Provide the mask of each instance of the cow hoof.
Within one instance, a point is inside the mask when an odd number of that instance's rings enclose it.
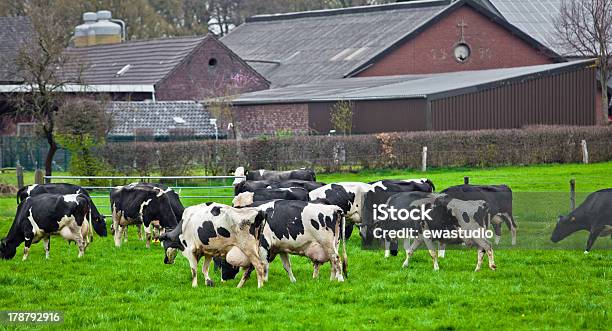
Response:
[[[297,278],[294,277],[290,278],[290,282],[293,283],[297,282],[296,281],[296,279]]]
[[[206,280],[206,286],[213,287],[214,287],[214,283],[211,279],[207,279],[209,280]]]
[[[493,264],[489,266],[491,270],[495,271],[497,267],[495,266],[497,265]]]
[[[584,252],[585,255],[589,254],[589,252],[590,251],[586,250]]]
[[[479,272],[480,271],[480,267],[476,267],[478,268],[475,268],[474,272]]]

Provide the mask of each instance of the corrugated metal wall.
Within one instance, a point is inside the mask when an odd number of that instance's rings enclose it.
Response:
[[[456,96],[447,97],[431,101],[431,129],[436,130],[465,130],[511,128],[518,128],[528,125],[546,124],[551,125],[596,125],[596,112],[597,92],[595,74],[595,68],[585,68],[552,76],[517,82],[488,90]]]
[[[358,101],[354,101],[353,133],[359,134],[364,133],[392,132],[403,131],[419,131],[426,130],[426,113],[427,101],[424,99],[405,99],[403,100]],[[327,133],[331,129],[330,112],[335,103],[311,103],[309,106],[309,127],[316,132],[321,133]]]

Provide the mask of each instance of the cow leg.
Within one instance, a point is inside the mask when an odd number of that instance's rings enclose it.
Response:
[[[251,272],[255,269],[254,268],[253,266],[249,266],[248,268],[244,268],[244,267],[241,268],[243,272],[241,279],[237,286],[237,288],[242,288],[245,283],[250,277]]]
[[[444,258],[445,256],[445,248],[446,244],[441,242],[439,242],[438,245],[438,257],[440,258]]]
[[[390,241],[389,241],[385,239],[384,242],[385,248],[384,257],[387,258],[390,256],[390,245],[391,245]]]
[[[142,230],[144,227],[144,223],[142,223],[137,225],[137,231],[138,239],[142,241],[144,240],[142,234]]]
[[[319,274],[319,272],[321,264],[318,262],[313,261],[313,276],[312,274],[313,279],[314,279],[318,278]]]
[[[483,259],[485,252],[485,250],[481,248],[479,248],[478,251],[478,255],[477,264],[475,270],[475,272],[479,271],[481,268],[481,264],[482,266]]]
[[[287,273],[291,282],[295,284],[296,280],[292,272],[291,263],[289,257],[287,253],[280,253],[280,258],[283,264],[283,266]]]
[[[43,238],[43,242],[45,253],[46,260],[47,259],[49,259],[50,255],[50,236],[49,238],[48,236]]]
[[[206,286],[212,287],[214,286],[214,282],[213,281],[209,276],[209,269],[210,263],[212,260],[212,256],[206,255],[202,266],[202,273],[204,273]]]
[[[259,288],[263,287],[265,276],[265,271],[264,264],[262,261],[258,251],[258,245],[256,244],[251,247],[251,246],[242,247],[243,252],[248,256],[252,266],[255,270],[257,275],[258,287]]]
[[[495,236],[494,241],[495,245],[499,245],[499,244],[501,240],[501,224],[497,223],[493,223],[492,226],[494,230]]]
[[[330,281],[335,279],[340,282],[344,282],[344,277],[342,271],[342,265],[339,254],[335,245],[327,244],[323,246],[325,250],[326,254],[329,258],[331,266],[330,277]]]
[[[604,228],[594,228],[596,229],[591,229],[587,242],[587,246],[585,251],[584,254],[588,254],[590,251],[595,241],[600,234],[603,229]]]
[[[432,240],[428,238],[423,238],[423,240],[425,243],[428,249],[433,261],[433,269],[437,271],[439,268],[438,260],[436,251]]]
[[[406,250],[406,259],[403,264],[402,266],[403,268],[407,268],[409,264],[409,261],[413,254],[416,249],[420,245],[422,241],[421,237],[417,237],[413,242]],[[406,245],[406,241],[405,240],[404,245]]]
[[[122,226],[119,224],[118,220],[114,219],[113,218],[114,237],[115,246],[118,247],[122,246],[121,245],[121,238],[124,230]]]
[[[151,224],[148,226],[143,226],[145,234],[146,248],[149,249],[151,245],[151,235],[152,237],[151,229],[152,225]],[[140,227],[139,228],[140,230]]]
[[[494,261],[494,257],[492,248],[489,247],[488,251],[487,249],[486,251],[488,258],[489,264],[489,268],[492,270],[496,270],[496,265]]]
[[[188,251],[187,247],[183,252],[184,256],[188,259],[190,266],[192,278],[192,287],[197,287],[197,273],[198,259],[193,251]]]
[[[32,243],[31,239],[24,242],[24,251],[22,261],[28,260],[27,259],[29,255],[30,247]]]

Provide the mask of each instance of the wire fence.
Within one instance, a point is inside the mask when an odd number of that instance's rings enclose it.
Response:
[[[109,201],[110,191],[115,187],[135,182],[152,183],[150,182],[162,183],[173,189],[179,196],[183,202],[189,205],[210,201],[212,199],[219,200],[230,200],[234,197],[232,184],[235,179],[244,179],[244,176],[44,176],[45,181],[50,183],[58,181],[65,182],[73,182],[92,181],[98,183],[106,182],[108,185],[83,185],[82,187],[90,191],[90,195],[96,205],[106,216],[110,216],[111,212],[110,199]],[[194,185],[201,182],[204,185]]]

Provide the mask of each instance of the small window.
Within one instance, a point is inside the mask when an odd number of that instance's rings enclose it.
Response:
[[[211,67],[213,67],[217,65],[217,59],[215,58],[210,58],[208,64]]]

